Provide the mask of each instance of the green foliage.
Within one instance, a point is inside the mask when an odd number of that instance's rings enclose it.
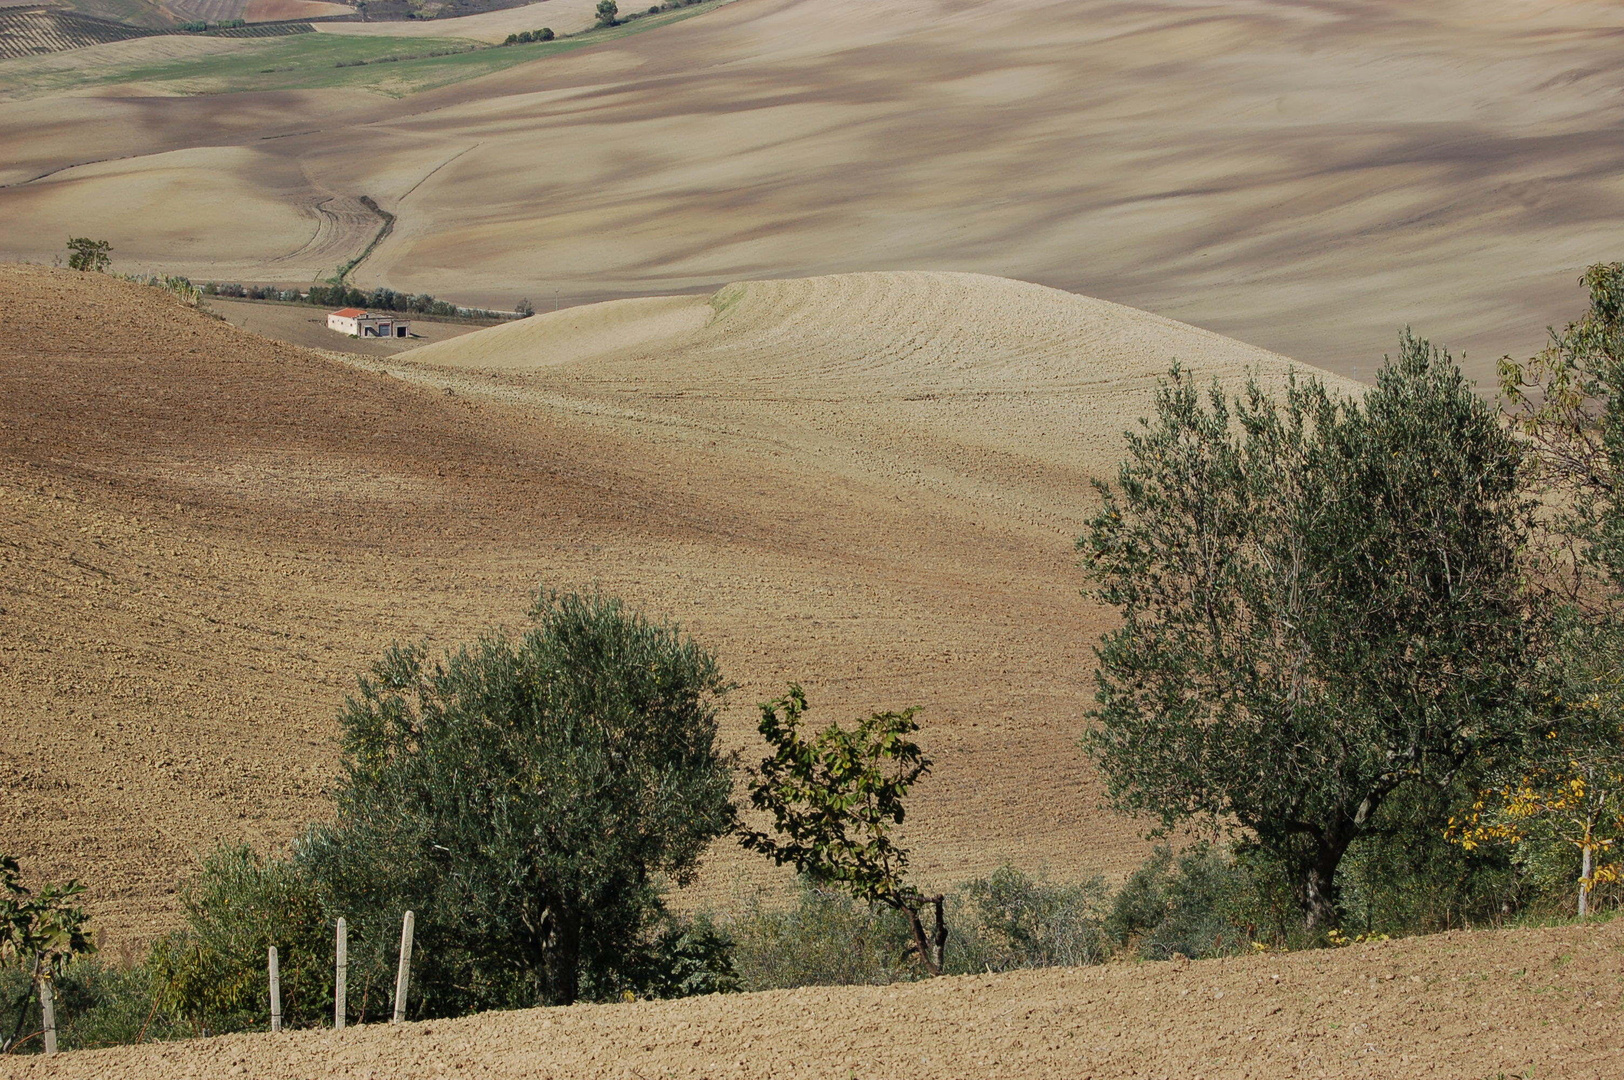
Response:
[[[0,970],[11,969],[24,973],[22,990],[13,997],[0,999],[0,1054],[8,1051],[19,1041],[32,1004],[34,984],[41,979],[54,979],[71,960],[96,951],[88,932],[88,916],[75,902],[85,889],[75,879],[61,885],[46,884],[36,892],[22,885],[20,865],[14,858],[0,854]]]
[[[1156,396],[1156,417],[1128,436],[1130,452],[1116,486],[1098,485],[1104,504],[1079,543],[1099,598],[1122,611],[1123,623],[1099,645],[1097,727],[1086,740],[1119,809],[1154,814],[1165,827],[1193,818],[1237,824],[1288,874],[1313,933],[1337,925],[1336,872],[1349,846],[1368,831],[1385,801],[1409,784],[1447,786],[1465,769],[1511,747],[1529,728],[1525,688],[1532,664],[1531,629],[1517,558],[1526,536],[1531,509],[1519,486],[1520,450],[1445,354],[1406,334],[1362,403],[1332,397],[1318,381],[1291,381],[1279,403],[1253,382],[1232,406],[1215,384],[1204,403],[1189,376],[1177,369]]]
[[[1492,774],[1460,838],[1463,844],[1498,841],[1513,846],[1512,854],[1542,906],[1572,902],[1579,913],[1624,900],[1624,661],[1624,443],[1624,263],[1590,265],[1581,279],[1589,294],[1589,310],[1552,336],[1546,349],[1524,364],[1502,359],[1500,373],[1506,411],[1531,448],[1534,481],[1550,511],[1537,534],[1540,578],[1558,601],[1560,635],[1541,673],[1541,711],[1546,729],[1530,754]]]
[[[761,704],[760,733],[773,752],[750,775],[749,789],[753,806],[772,815],[773,833],[742,829],[741,844],[821,884],[836,884],[857,900],[888,905],[906,914],[912,925],[921,962],[933,973],[941,973],[946,935],[941,896],[925,897],[904,880],[909,855],[891,839],[892,827],[905,820],[904,800],[910,787],[929,770],[930,762],[910,736],[917,730],[916,709],[871,714],[850,731],[834,723],[809,737],[802,731],[807,702],[800,686],[792,684],[785,697]],[[936,913],[935,933],[928,941],[918,914],[929,903]]]
[[[64,964],[53,978],[59,1047],[64,1050],[89,1049],[180,1037],[190,1032],[157,1004],[162,992],[146,963],[123,966],[106,963],[95,957],[81,957]],[[13,966],[0,966],[0,1003],[35,999],[28,970]],[[22,1039],[10,1053],[35,1053],[41,1050],[40,1038],[32,1037],[39,1027],[38,1006],[32,1006]]]
[[[1056,885],[1007,866],[987,877],[963,885],[952,905],[959,941],[949,971],[998,971],[1051,966],[1082,966],[1103,962],[1113,949],[1103,924],[1107,892],[1103,878],[1096,877],[1077,885]]]
[[[1372,829],[1351,846],[1342,868],[1341,901],[1345,926],[1366,935],[1431,933],[1473,926],[1497,924],[1517,912],[1529,898],[1525,873],[1518,870],[1507,850],[1484,847],[1469,850],[1450,842],[1438,824],[1471,802],[1472,781],[1466,778],[1445,789],[1413,786],[1398,792],[1382,806]]]
[[[94,240],[83,237],[73,237],[66,242],[69,251],[68,268],[84,272],[101,272],[106,270],[110,264],[110,242],[105,240]]]
[[[390,649],[342,712],[344,770],[336,825],[313,829],[295,855],[318,883],[328,907],[380,943],[404,906],[414,909],[424,958],[415,1015],[453,1015],[484,1008],[574,1001],[584,972],[592,986],[620,985],[657,922],[662,881],[685,882],[708,844],[733,826],[730,762],[716,750],[716,706],[726,687],[712,655],[670,626],[651,624],[611,598],[548,594],[532,610],[537,626],[518,639],[494,633],[430,666],[423,648]]]
[[[734,944],[730,936],[705,913],[688,920],[665,913],[655,933],[648,940],[635,946],[617,966],[588,972],[583,979],[583,996],[591,1000],[666,999],[739,991],[740,981],[734,958]]]
[[[1203,843],[1175,857],[1170,849],[1162,845],[1125,882],[1114,898],[1104,925],[1106,934],[1120,947],[1144,959],[1166,960],[1177,954],[1192,958],[1235,954],[1255,941],[1280,942],[1270,916],[1269,892],[1257,880],[1268,873],[1261,865],[1249,866],[1218,849]]]
[[[1498,368],[1506,411],[1533,449],[1534,480],[1556,497],[1550,501],[1558,510],[1547,572],[1574,574],[1568,596],[1574,602],[1599,599],[1586,588],[1590,575],[1599,574],[1613,586],[1609,597],[1616,597],[1624,583],[1624,264],[1612,263],[1589,266],[1582,280],[1590,295],[1589,311],[1559,332],[1553,331],[1548,348],[1524,364],[1503,358]]]
[[[906,915],[892,907],[859,903],[847,893],[822,887],[802,878],[792,906],[786,909],[767,906],[759,894],[749,897],[740,911],[730,915],[722,924],[734,947],[734,958],[742,989],[749,991],[819,985],[877,985],[910,979],[918,967],[907,959],[914,940]]]
[[[615,0],[598,0],[596,8],[597,25],[601,27],[612,27],[618,25],[618,6]]]
[[[262,859],[245,846],[220,848],[205,859],[197,877],[185,885],[180,899],[188,927],[155,943],[150,960],[162,1007],[182,1018],[199,1035],[264,1028],[267,1023],[267,953],[270,946],[278,947],[285,1024],[312,1027],[331,1015],[333,950],[329,925],[314,883],[294,862]]]
[[[209,28],[209,24],[205,21],[199,20],[190,20],[178,24],[177,29],[183,32],[192,33],[200,33],[204,32]]]

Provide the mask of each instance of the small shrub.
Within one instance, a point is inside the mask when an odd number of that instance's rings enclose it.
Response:
[[[769,908],[758,893],[748,898],[741,910],[727,918],[721,926],[733,942],[733,956],[741,988],[746,991],[824,985],[878,985],[914,979],[918,966],[908,958],[914,937],[905,915],[888,906],[863,904],[838,891],[816,887],[803,879],[789,908]]]
[[[155,944],[150,958],[162,1003],[201,1035],[263,1028],[268,1021],[265,985],[268,947],[276,945],[279,952],[284,1020],[290,1027],[320,1024],[332,1011],[331,952],[329,926],[312,883],[291,861],[262,859],[245,846],[222,847],[205,859],[199,875],[182,890],[181,903],[188,926]]]
[[[1237,860],[1219,848],[1202,844],[1176,857],[1166,845],[1157,848],[1141,867],[1130,876],[1113,899],[1103,929],[1119,946],[1145,959],[1165,960],[1177,953],[1191,958],[1230,955],[1261,939],[1279,943],[1273,928],[1273,905],[1267,902],[1257,879],[1260,869]]]
[[[619,24],[618,13],[618,5],[616,0],[598,0],[596,7],[597,26],[602,27],[612,27]]]
[[[1108,892],[1103,878],[1097,876],[1079,885],[1057,885],[1007,866],[987,877],[963,885],[951,922],[961,927],[959,944],[950,951],[948,969],[955,972],[998,971],[1051,966],[1083,966],[1104,962],[1114,946],[1104,927]]]
[[[589,1000],[668,999],[739,991],[741,983],[734,959],[734,943],[730,935],[716,924],[711,916],[703,913],[691,919],[668,915],[651,939],[636,948],[616,968],[583,976],[583,996]]]
[[[550,28],[544,27],[536,32],[535,40],[541,42],[553,41],[555,38],[555,32]]]
[[[76,237],[68,239],[67,246],[69,252],[68,267],[73,270],[102,272],[106,270],[110,263],[110,243],[105,240],[94,240],[83,237]]]

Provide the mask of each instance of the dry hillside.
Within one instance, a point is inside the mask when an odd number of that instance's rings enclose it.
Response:
[[[1144,850],[1135,825],[1097,811],[1098,787],[1075,747],[1089,695],[1089,648],[1106,617],[1084,601],[1069,545],[1088,509],[1087,479],[1114,461],[1116,434],[1147,405],[1152,376],[1176,355],[1201,371],[1235,379],[1247,363],[1278,376],[1286,360],[1155,316],[1021,283],[963,275],[871,275],[730,286],[712,299],[627,302],[561,312],[423,347],[399,357],[349,363],[248,334],[150,289],[95,275],[13,266],[0,268],[0,806],[0,838],[37,873],[88,880],[97,921],[112,942],[135,942],[173,923],[175,881],[219,839],[275,845],[327,810],[323,792],[334,773],[333,716],[356,671],[394,640],[460,640],[485,625],[518,623],[536,586],[601,587],[691,627],[741,685],[725,717],[728,743],[749,746],[753,703],[799,678],[824,717],[920,703],[936,767],[909,822],[922,877],[951,885],[1009,860],[1063,876],[1125,870]],[[690,902],[720,902],[753,864],[725,845]]]
[[[1404,324],[1467,351],[1480,378],[1501,353],[1529,354],[1574,307],[1579,270],[1624,252],[1618,0],[1325,0],[1309,3],[1160,0],[906,0],[878,10],[868,0],[741,0],[675,25],[398,99],[324,85],[331,64],[285,90],[193,98],[189,82],[142,82],[178,70],[112,45],[74,51],[86,79],[18,75],[30,61],[0,61],[9,100],[0,117],[0,257],[50,260],[68,234],[108,237],[121,264],[217,279],[306,283],[359,254],[378,227],[356,200],[367,194],[400,219],[393,233],[358,270],[358,281],[507,307],[520,297],[579,300],[714,289],[731,280],[877,269],[948,268],[1020,277],[1161,312],[1357,377],[1367,377]],[[239,88],[279,64],[244,53]],[[521,17],[542,26],[556,17],[498,12],[485,37]],[[580,16],[584,0],[550,0],[540,7]],[[119,83],[105,58],[128,54],[129,77]],[[424,23],[406,33],[451,34],[450,24]]]
[[[0,1075],[23,1080],[165,1080],[172,1077],[343,1080],[425,1077],[568,1080],[829,1080],[1009,1078],[1018,1080],[1278,1080],[1287,1078],[1505,1080],[1617,1080],[1624,1060],[1624,999],[1618,974],[1624,957],[1624,929],[1617,921],[1597,927],[1450,934],[1320,952],[1183,963],[1126,964],[955,978],[889,987],[842,987],[493,1014],[426,1023],[222,1038],[86,1052],[53,1059],[0,1059]]]

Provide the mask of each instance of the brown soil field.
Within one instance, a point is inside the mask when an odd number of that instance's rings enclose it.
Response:
[[[880,274],[731,286],[714,297],[632,301],[559,311],[374,360],[317,353],[247,333],[151,289],[98,275],[0,266],[0,521],[0,838],[37,875],[85,878],[98,927],[116,952],[174,924],[176,881],[221,839],[275,847],[327,812],[336,710],[363,665],[396,640],[454,643],[489,625],[519,623],[535,587],[602,588],[689,627],[741,685],[723,716],[728,745],[752,746],[755,702],[800,679],[825,718],[919,703],[935,767],[908,822],[920,878],[955,884],[1008,862],[1063,877],[1126,871],[1145,851],[1139,824],[1100,813],[1098,785],[1076,747],[1090,693],[1090,647],[1108,617],[1083,598],[1070,544],[1091,505],[1086,480],[1116,460],[1115,435],[1146,407],[1153,377],[1176,355],[1199,371],[1234,380],[1247,364],[1277,378],[1285,359],[1169,320],[1037,286],[970,275]],[[724,843],[681,905],[725,903],[737,887],[778,877]]]
[[[53,127],[50,114],[0,119],[0,161],[37,156],[32,172],[0,190],[0,257],[49,261],[67,234],[108,237],[123,269],[161,269],[211,279],[312,278],[338,264],[320,244],[324,202],[370,196],[401,219],[394,233],[358,271],[358,281],[496,305],[557,290],[579,300],[713,289],[732,280],[872,269],[955,269],[1018,277],[1158,311],[1354,376],[1368,376],[1403,324],[1465,351],[1480,378],[1502,352],[1528,354],[1577,307],[1579,269],[1624,251],[1618,0],[1332,0],[1311,4],[1109,0],[908,0],[879,16],[860,0],[741,0],[696,19],[393,101],[352,93],[307,99],[248,130],[219,131],[239,105],[233,96],[209,104],[223,118],[198,126],[188,99],[151,97],[135,86],[104,95],[140,112],[110,163],[96,122],[77,135]],[[50,151],[35,151],[36,124],[52,128]],[[369,237],[345,238],[351,258]]]
[[[280,21],[354,14],[354,8],[347,5],[319,0],[248,0],[241,17],[250,22]]]
[[[656,1080],[660,1078],[851,1080],[901,1076],[948,1080],[971,1077],[1070,1080],[1271,1080],[1294,1077],[1394,1080],[1398,1078],[1616,1080],[1624,1060],[1624,998],[1618,973],[1624,957],[1624,928],[1616,921],[1595,927],[1449,934],[1319,952],[1194,962],[1127,964],[942,979],[884,987],[843,987],[489,1014],[449,1021],[223,1038],[72,1054],[54,1059],[0,1059],[0,1075],[21,1080],[154,1080],[172,1077],[336,1078],[455,1077]]]
[[[369,36],[464,38],[497,44],[513,33],[549,27],[557,34],[576,33],[594,26],[596,0],[541,0],[541,2],[472,15],[423,21],[407,21],[318,24],[319,32]]]

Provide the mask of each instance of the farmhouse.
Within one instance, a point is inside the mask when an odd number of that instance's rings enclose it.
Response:
[[[405,338],[409,336],[409,323],[388,315],[374,314],[361,309],[347,308],[328,314],[328,328],[350,336],[361,337],[392,337]]]

